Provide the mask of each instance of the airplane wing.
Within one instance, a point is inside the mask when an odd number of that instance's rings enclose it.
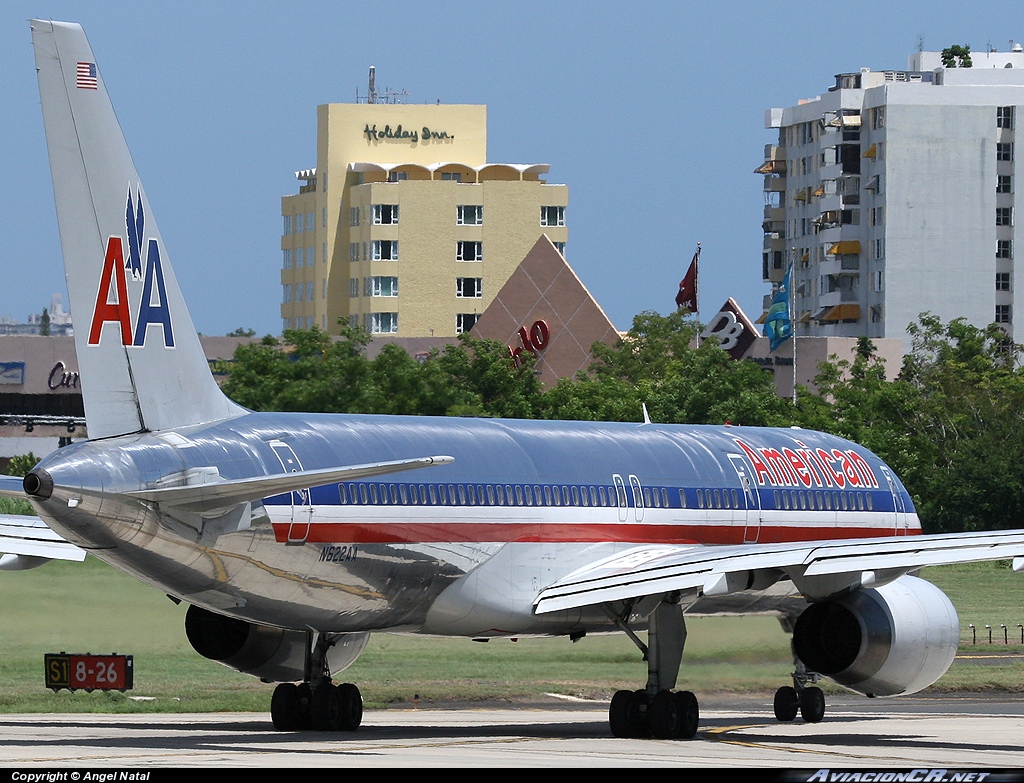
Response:
[[[317,470],[301,471],[217,482],[132,491],[124,494],[130,497],[171,506],[182,510],[200,513],[301,489],[360,478],[452,463],[455,457],[442,455]]]
[[[727,546],[679,545],[640,546],[585,566],[542,590],[533,603],[538,614],[677,591],[700,591],[705,595],[721,595],[770,584],[785,573],[811,598],[827,597],[846,576],[859,585],[881,584],[922,566],[1013,558],[1014,571],[1024,570],[1024,531],[1002,531],[773,544],[748,544]],[[814,595],[816,587],[822,591],[822,595]]]
[[[0,570],[18,570],[25,567],[27,562],[33,565],[42,564],[42,561],[34,562],[23,558],[37,558],[82,561],[86,556],[86,551],[65,540],[49,528],[39,517],[12,515],[0,515],[0,552],[5,553],[0,559]],[[8,557],[17,556],[17,560]]]

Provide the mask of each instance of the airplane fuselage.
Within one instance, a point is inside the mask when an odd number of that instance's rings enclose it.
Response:
[[[41,463],[55,483],[51,498],[33,502],[50,525],[71,541],[170,594],[219,613],[281,627],[335,632],[389,630],[476,636],[608,629],[608,617],[595,609],[535,614],[531,604],[540,589],[590,562],[641,545],[768,543],[912,534],[921,530],[907,491],[876,456],[849,441],[807,430],[353,415],[253,413],[212,424],[87,442],[59,450]],[[452,464],[315,487],[198,515],[125,496],[127,492],[390,460],[441,452],[455,456]],[[757,594],[760,609],[771,609],[788,590]],[[475,571],[471,590],[448,591],[461,577]]]

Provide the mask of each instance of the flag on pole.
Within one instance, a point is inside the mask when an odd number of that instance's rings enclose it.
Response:
[[[774,351],[784,342],[793,336],[793,328],[790,310],[790,286],[792,267],[792,263],[777,290],[767,313],[764,326],[764,335],[769,338],[770,351]]]
[[[689,268],[679,286],[679,290],[674,300],[679,309],[685,308],[692,313],[698,312],[698,276],[699,260],[701,249],[699,242]]]

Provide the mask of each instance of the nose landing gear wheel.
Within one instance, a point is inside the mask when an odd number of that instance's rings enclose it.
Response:
[[[801,716],[805,722],[811,723],[815,723],[819,722],[823,719],[825,711],[825,701],[823,693],[820,688],[814,687],[804,688],[800,695],[800,710]]]
[[[778,689],[774,698],[774,712],[778,721],[783,722],[789,722],[794,720],[799,712],[800,704],[800,700],[797,694],[796,689],[790,686],[785,686]]]

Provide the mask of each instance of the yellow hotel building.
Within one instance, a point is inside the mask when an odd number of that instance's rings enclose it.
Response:
[[[486,106],[358,103],[318,106],[317,168],[298,172],[299,193],[282,197],[283,232],[282,315],[284,328],[321,328],[337,334],[340,322],[365,326],[370,333],[408,337],[453,336],[471,328],[543,233],[563,252],[568,235],[565,221],[568,187],[544,182],[549,165],[486,163]]]

